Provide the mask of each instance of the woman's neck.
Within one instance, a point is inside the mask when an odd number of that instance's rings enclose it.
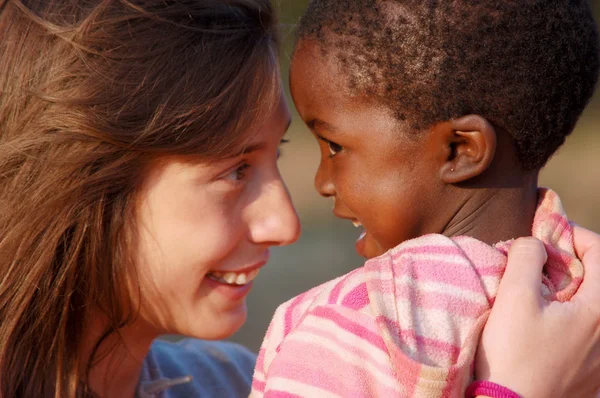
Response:
[[[141,325],[134,324],[123,328],[104,339],[94,357],[94,363],[89,372],[88,385],[99,397],[134,398],[144,360],[148,353],[152,342],[159,335],[147,333],[145,328]],[[94,346],[101,336],[104,330],[104,326],[99,323],[92,327],[87,339],[87,343],[85,348],[86,358],[90,358]]]
[[[462,194],[454,215],[446,225],[443,234],[447,236],[453,236],[464,235],[473,237],[491,245],[499,242],[530,235],[537,204],[537,173],[532,173],[525,176],[523,183],[515,187],[502,187],[468,188],[462,190]]]

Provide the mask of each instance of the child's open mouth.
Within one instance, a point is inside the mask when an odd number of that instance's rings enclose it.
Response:
[[[357,252],[360,256],[365,257],[365,238],[367,234],[366,230],[363,230],[357,240],[355,246],[355,248]],[[356,220],[352,220],[353,225],[358,228],[358,227],[362,227],[362,223],[360,221]]]
[[[366,258],[365,249],[366,244],[365,243],[367,235],[367,231],[363,229],[355,244],[355,248],[358,254],[362,257]],[[355,228],[363,227],[362,223],[358,219],[346,216],[345,215],[336,213],[334,209],[334,213],[337,217],[351,221]]]

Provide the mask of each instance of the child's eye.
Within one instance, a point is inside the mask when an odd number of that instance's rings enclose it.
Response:
[[[330,153],[329,157],[331,158],[335,156],[341,152],[344,148],[344,147],[336,143],[325,138],[318,134],[315,134],[318,140],[319,140],[327,144]]]
[[[343,150],[343,147],[340,145],[336,143],[331,141],[327,141],[328,146],[330,154],[330,157],[332,157],[336,155]]]
[[[237,182],[242,181],[245,177],[247,173],[247,171],[250,166],[249,164],[245,163],[244,163],[240,165],[230,173],[228,175],[224,176],[224,179],[234,181],[232,182]]]

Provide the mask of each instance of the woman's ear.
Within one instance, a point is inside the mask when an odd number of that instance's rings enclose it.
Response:
[[[453,184],[460,183],[478,176],[488,169],[494,158],[496,150],[497,138],[495,129],[488,120],[478,115],[467,115],[443,124],[445,130],[442,134],[444,135],[447,154],[446,159],[440,171],[441,180],[447,184]]]

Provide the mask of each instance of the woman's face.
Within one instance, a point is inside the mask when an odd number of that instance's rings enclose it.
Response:
[[[289,125],[290,116],[287,104],[283,96],[279,107],[252,138],[244,153],[236,157],[208,164],[195,164],[183,159],[170,159],[150,173],[142,190],[138,207],[138,225],[139,243],[137,255],[137,277],[140,284],[141,304],[140,311],[142,320],[158,333],[177,333],[204,339],[220,339],[231,335],[244,323],[246,316],[245,298],[257,273],[269,260],[269,247],[291,244],[298,239],[300,232],[299,220],[278,170],[277,162],[281,140]]]

